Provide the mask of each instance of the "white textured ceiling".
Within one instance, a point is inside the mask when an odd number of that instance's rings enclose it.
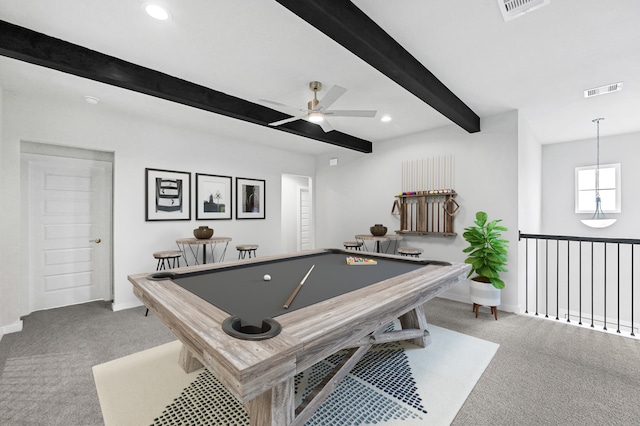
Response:
[[[592,118],[605,117],[601,125],[601,136],[640,131],[640,2],[636,0],[551,0],[551,4],[508,22],[503,21],[496,0],[399,0],[356,0],[352,1],[425,66],[481,118],[517,108],[542,144],[591,138],[596,133]],[[157,0],[171,11],[172,20],[159,23],[145,15],[138,0],[0,0],[0,19],[254,102],[264,98],[304,107],[312,95],[307,86],[310,80],[319,80],[327,87],[337,83],[349,91],[331,107],[335,109],[375,109],[394,118],[389,124],[366,118],[332,118],[331,125],[341,132],[372,141],[374,151],[377,142],[450,124],[449,120],[273,0]],[[82,102],[85,94],[102,99],[98,107],[167,120],[248,140],[268,140],[277,146],[316,154],[336,147],[265,128],[13,60],[0,57],[0,86],[9,93],[54,97],[60,102]],[[623,91],[585,100],[582,90],[620,81],[624,82]]]

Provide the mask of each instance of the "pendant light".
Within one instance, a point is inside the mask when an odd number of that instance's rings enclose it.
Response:
[[[609,226],[616,222],[616,219],[607,219],[604,214],[601,207],[601,200],[599,190],[599,122],[605,118],[598,118],[591,120],[597,124],[597,134],[596,155],[597,159],[595,173],[595,186],[596,204],[595,211],[591,219],[581,220],[582,223],[593,228],[604,228]]]

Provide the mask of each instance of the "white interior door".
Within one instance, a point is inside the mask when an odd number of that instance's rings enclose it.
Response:
[[[111,265],[112,163],[104,161],[26,154],[29,172],[29,181],[30,289],[30,310],[35,311],[101,299],[111,300]]]
[[[309,188],[307,187],[299,187],[298,194],[298,250],[310,250],[314,248],[312,229],[312,203]]]

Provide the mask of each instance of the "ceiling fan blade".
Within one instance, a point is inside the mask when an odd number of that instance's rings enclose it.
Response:
[[[327,133],[334,130],[333,128],[325,118],[323,121],[316,123],[317,124],[321,127],[324,132]]]
[[[340,86],[334,85],[318,103],[314,109],[315,110],[319,110],[328,108],[331,105],[348,90]]]
[[[330,116],[335,117],[375,117],[378,111],[372,110],[331,110],[325,111],[323,113]]]
[[[309,110],[292,106],[278,102],[265,99],[260,99],[257,101],[264,103],[270,104],[278,107],[278,109],[282,112],[288,113],[290,115],[296,115],[302,112],[306,113],[310,112]]]
[[[259,102],[272,104],[275,105],[284,107],[288,107],[293,108],[292,106],[288,105],[278,102],[266,99],[258,99]]]
[[[295,116],[297,117],[292,117],[278,121],[267,124],[270,126],[277,126],[291,122],[304,118],[306,116]]]

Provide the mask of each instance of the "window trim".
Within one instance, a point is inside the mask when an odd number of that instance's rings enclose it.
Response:
[[[615,209],[602,209],[604,213],[621,213],[621,163],[611,163],[609,164],[600,164],[599,166],[600,170],[610,168],[614,168],[615,170],[615,193]],[[575,197],[575,213],[581,214],[586,213],[593,213],[593,210],[579,210],[579,198],[581,190],[579,188],[579,172],[586,170],[596,170],[596,165],[588,166],[576,167],[575,170],[574,191]]]

